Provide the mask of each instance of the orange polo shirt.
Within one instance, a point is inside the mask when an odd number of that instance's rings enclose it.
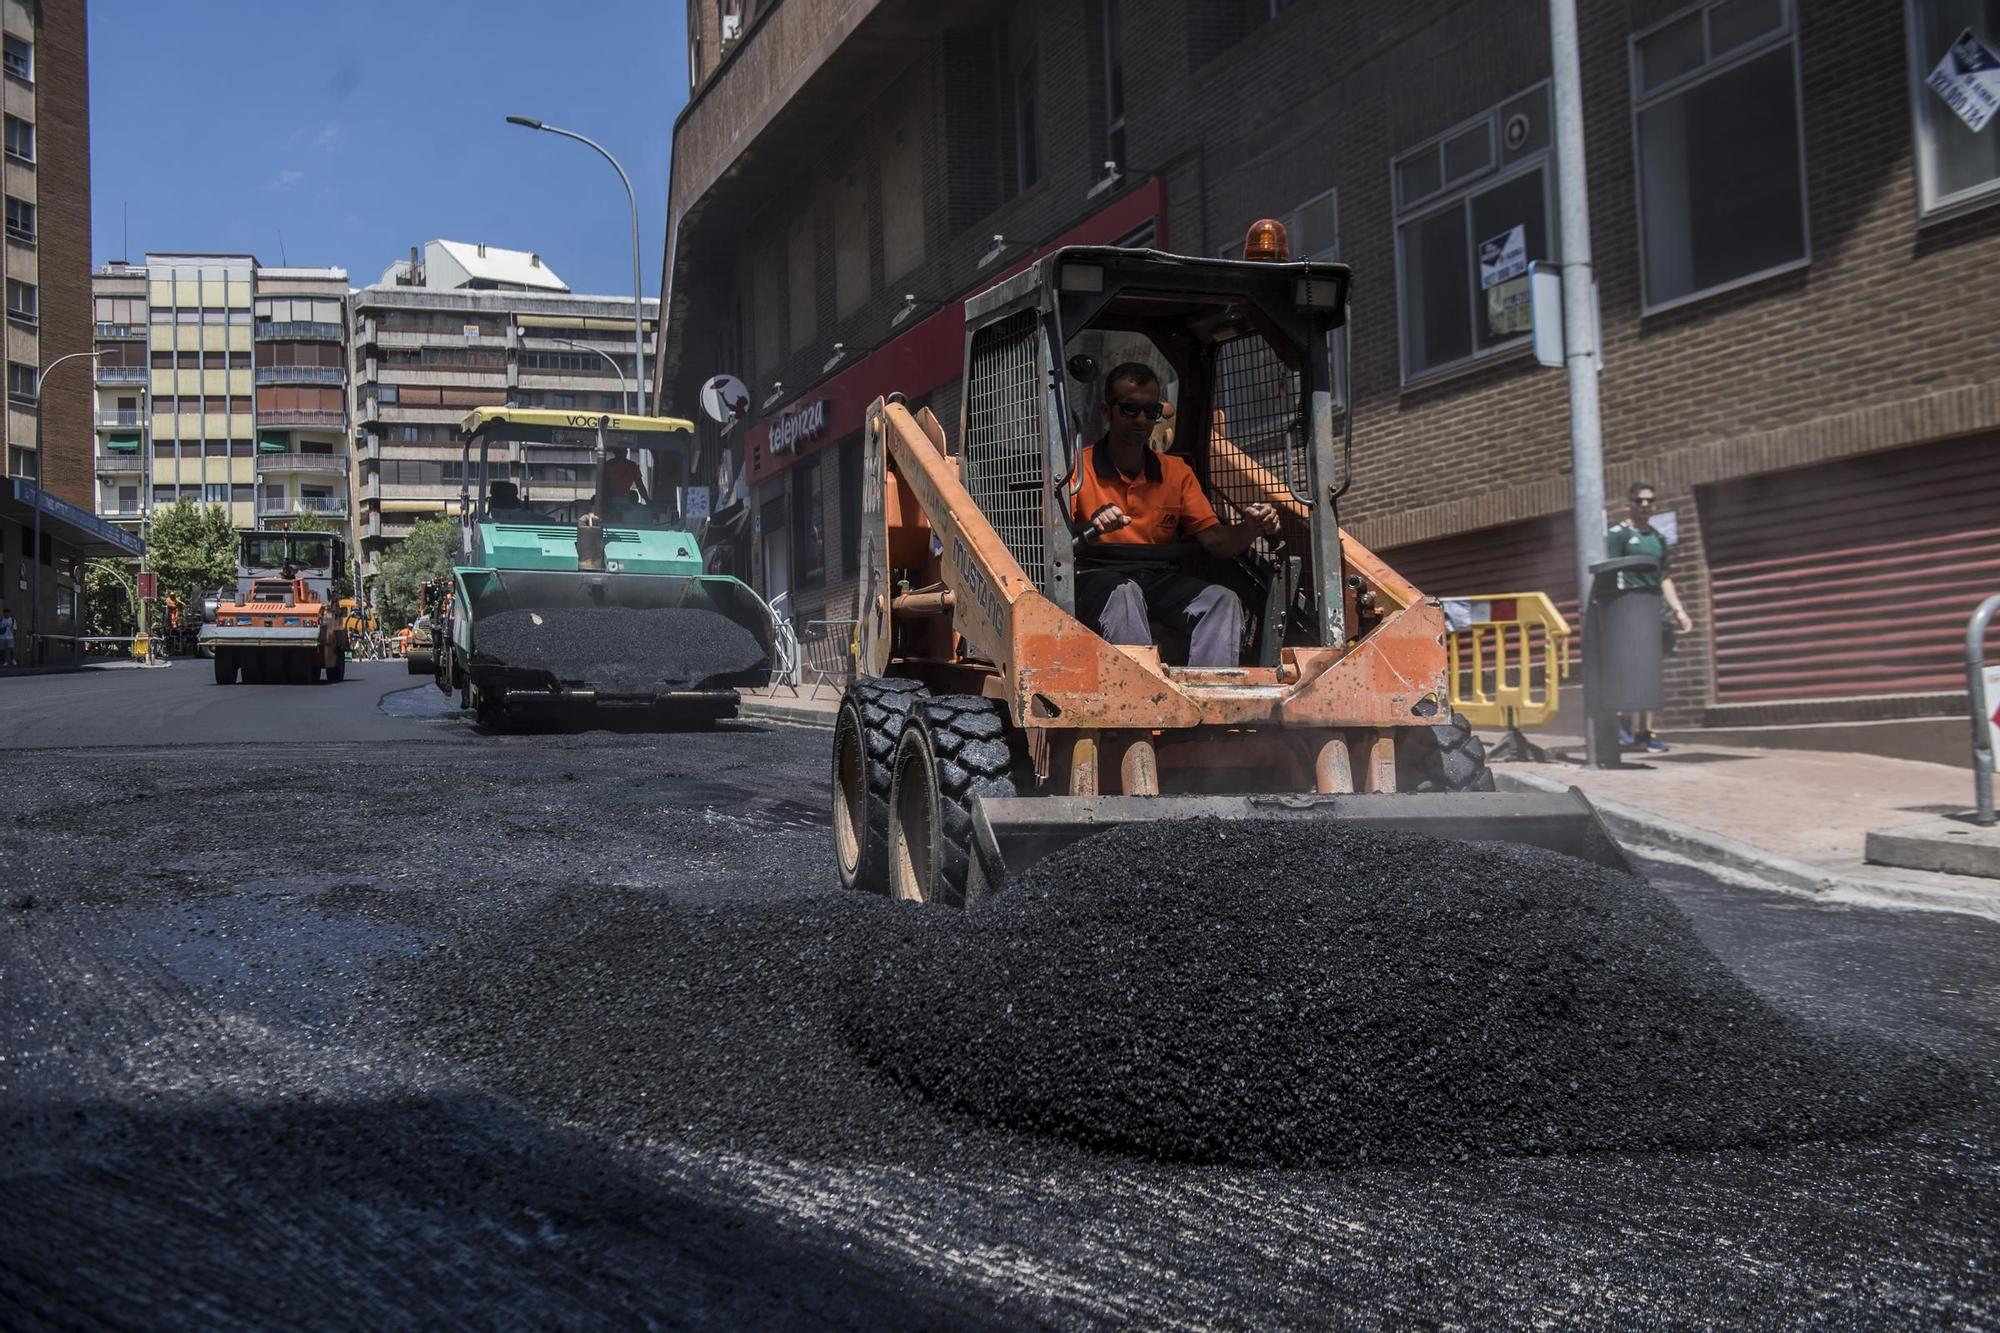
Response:
[[[1126,526],[1102,535],[1102,541],[1135,544],[1163,544],[1187,538],[1220,523],[1189,465],[1180,458],[1147,450],[1140,474],[1128,476],[1117,469],[1107,444],[1100,442],[1086,447],[1078,467],[1079,484],[1073,511],[1078,522],[1085,522],[1106,504],[1116,504],[1132,521]]]

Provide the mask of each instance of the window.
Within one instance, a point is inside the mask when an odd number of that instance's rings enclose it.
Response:
[[[1991,99],[2000,88],[1993,71],[2000,58],[2000,8],[1990,0],[1907,0],[1908,44],[1920,218],[1944,217],[2000,199],[2000,126],[1990,123],[1996,112]],[[1981,81],[1965,75],[1983,67],[1985,98],[1979,96]]]
[[[229,484],[207,484],[202,489],[204,502],[208,504],[229,504],[231,493],[231,488]]]
[[[379,405],[392,406],[399,404],[399,386],[393,385],[376,385],[374,389]]]
[[[406,425],[398,427],[397,438],[402,442],[413,443],[420,442],[422,438],[422,428],[414,425]]]
[[[4,118],[4,146],[6,154],[30,163],[35,160],[35,128],[33,124],[10,115]]]
[[[33,403],[38,398],[37,366],[14,362],[8,362],[8,396],[13,400],[26,403]]]
[[[551,408],[572,409],[577,407],[577,398],[575,394],[559,392],[550,392],[545,395],[544,405]]]
[[[1631,44],[1644,311],[1655,311],[1802,265],[1809,259],[1797,52],[1788,0],[1723,0],[1694,9],[1634,37]]]
[[[8,234],[16,239],[32,242],[36,237],[36,205],[7,195],[5,202],[5,221]]]
[[[822,587],[826,580],[825,541],[825,516],[823,496],[821,458],[815,455],[794,467],[791,492],[793,507],[792,522],[795,584],[801,588]]]
[[[31,43],[12,34],[7,34],[0,41],[0,65],[7,73],[30,83],[33,79],[33,48]]]
[[[135,485],[122,485],[117,488],[116,513],[123,515],[135,514],[139,512],[139,488]]]
[[[36,455],[34,450],[19,446],[12,446],[9,450],[9,475],[34,480],[38,474]],[[25,542],[26,528],[23,530]]]
[[[1398,157],[1391,165],[1397,220],[1397,255],[1404,383],[1526,345],[1529,329],[1527,264],[1551,257],[1554,247],[1548,89],[1545,83]],[[1294,253],[1309,257],[1321,242],[1312,232],[1333,226],[1332,198],[1323,196],[1299,209],[1304,236],[1293,233]]]
[[[1038,87],[1037,58],[1031,54],[1015,74],[1013,93],[1016,192],[1023,191],[1038,183],[1039,176],[1037,85]]]
[[[6,284],[8,316],[23,322],[32,323],[38,319],[38,288],[34,285],[9,278]]]
[[[1125,161],[1125,113],[1122,71],[1122,37],[1119,11],[1121,0],[1100,0],[1100,27],[1103,44],[1104,80],[1105,142],[1107,159],[1122,166]]]

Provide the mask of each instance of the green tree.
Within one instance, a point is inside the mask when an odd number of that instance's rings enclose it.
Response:
[[[159,594],[177,596],[184,603],[195,602],[202,592],[235,585],[239,538],[223,506],[198,507],[189,500],[182,499],[155,512],[148,538],[148,566],[157,574]]]
[[[123,558],[100,558],[89,560],[85,566],[85,633],[89,635],[120,636],[132,634],[136,629],[136,589],[130,561]]]
[[[447,517],[419,520],[403,543],[383,559],[375,585],[375,602],[380,625],[386,634],[413,622],[418,613],[420,585],[427,580],[449,574],[458,555],[460,536],[456,522]]]

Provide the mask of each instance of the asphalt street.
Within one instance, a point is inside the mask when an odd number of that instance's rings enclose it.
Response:
[[[342,685],[215,687],[200,664],[0,681],[0,1326],[195,1327],[635,1324],[673,1327],[1594,1325],[1599,1326],[2000,1326],[1993,1230],[2000,1190],[2000,927],[1957,915],[1879,912],[1749,892],[1662,865],[1648,871],[1730,970],[1785,1011],[1941,1058],[1961,1075],[1953,1096],[1921,1117],[1856,1139],[1698,1152],[1607,1152],[1311,1170],[1180,1167],[1020,1139],[920,1106],[836,1043],[820,1045],[820,977],[792,964],[876,904],[848,904],[833,885],[825,807],[827,732],[738,724],[696,734],[485,735],[397,664],[360,664]]]

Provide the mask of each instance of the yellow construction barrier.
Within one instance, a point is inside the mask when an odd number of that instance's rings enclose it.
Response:
[[[1559,684],[1569,675],[1569,624],[1546,595],[1537,591],[1444,600],[1448,629],[1448,667],[1452,706],[1476,727],[1506,727],[1510,730],[1544,724],[1557,713]]]

